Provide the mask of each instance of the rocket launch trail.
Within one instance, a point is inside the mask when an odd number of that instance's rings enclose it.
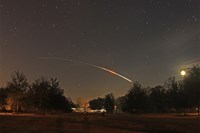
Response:
[[[114,71],[100,66],[84,62],[75,60],[62,58],[50,57],[39,57],[39,59],[48,60],[57,60],[62,61],[73,62],[87,65],[101,70],[105,71],[121,78],[131,83],[133,83],[131,82],[133,81],[128,78]]]

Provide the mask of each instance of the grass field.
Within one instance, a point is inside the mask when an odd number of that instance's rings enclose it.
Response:
[[[147,114],[139,115],[117,114],[112,114],[104,116],[100,114],[87,114],[87,115],[71,113],[72,114],[56,115],[34,115],[28,114],[24,115],[20,114],[12,115],[14,114],[0,114],[0,133],[67,133],[88,133],[86,132],[93,133],[140,133],[181,133],[179,132],[188,133],[200,133],[200,119],[196,116],[187,116],[165,115],[155,115]]]

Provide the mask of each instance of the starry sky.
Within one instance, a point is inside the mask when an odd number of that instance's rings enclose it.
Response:
[[[16,0],[0,0],[0,86],[5,86],[6,82],[10,80],[10,76],[14,71],[18,70],[25,74],[30,82],[41,77],[57,77],[66,95],[74,99],[78,97],[92,98],[105,95],[109,92],[113,92],[115,96],[124,95],[132,84],[121,78],[95,68],[75,61],[81,61],[101,66],[115,71],[129,78],[133,81],[138,81],[144,86],[153,86],[163,84],[169,76],[175,76],[180,79],[179,71],[184,68],[200,62],[200,0]],[[55,59],[41,59],[41,57],[60,58],[74,60],[75,62],[57,60]]]

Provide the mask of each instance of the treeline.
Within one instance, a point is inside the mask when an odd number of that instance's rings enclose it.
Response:
[[[189,110],[190,111],[197,111],[199,116],[200,110],[200,67],[197,65],[187,69],[187,73],[181,80],[177,81],[175,77],[171,77],[162,85],[157,86],[153,87],[144,87],[138,82],[134,82],[132,86],[125,95],[117,98],[116,99],[112,93],[107,94],[103,97],[96,98],[89,101],[89,107],[92,109],[106,109],[106,111],[110,113],[117,112],[140,113],[157,113],[170,112],[185,113]],[[28,112],[42,113],[49,112],[71,112],[71,108],[75,106],[71,99],[64,96],[64,92],[56,78],[52,78],[48,79],[42,78],[36,80],[32,83],[28,83],[25,75],[18,72],[15,72],[11,77],[11,81],[9,81],[5,87],[0,88],[0,111],[4,111],[19,112],[23,111]]]
[[[75,106],[74,105],[71,100],[71,99],[64,96],[64,91],[60,86],[59,82],[56,78],[52,78],[48,79],[42,78],[36,80],[32,83],[28,83],[26,78],[25,75],[19,72],[15,72],[11,77],[11,81],[9,81],[5,87],[0,88],[0,111],[9,112],[13,112],[17,113],[22,112],[46,113],[61,112],[71,112],[71,108]]]
[[[94,109],[98,109],[105,108],[109,107],[109,112],[117,112],[140,113],[158,113],[169,112],[186,113],[186,111],[191,112],[197,111],[199,116],[200,106],[200,67],[197,65],[187,69],[187,73],[183,78],[182,76],[182,80],[176,81],[175,77],[171,77],[162,85],[157,86],[153,87],[143,87],[139,82],[135,82],[127,93],[127,94],[116,99],[114,104],[112,104],[111,100],[106,100],[106,97],[94,99],[90,101],[89,102],[91,108]],[[112,93],[111,96],[107,95],[111,98],[109,99],[114,99]]]

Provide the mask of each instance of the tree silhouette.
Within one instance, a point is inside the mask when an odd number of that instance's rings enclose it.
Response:
[[[64,95],[64,91],[61,87],[58,80],[55,78],[50,78],[50,85],[49,96],[50,100],[49,98],[50,102],[49,100],[50,108],[53,110],[60,110],[67,111],[67,112],[71,110],[71,106],[73,106],[71,99],[65,97]]]
[[[166,104],[166,95],[165,90],[163,86],[157,86],[153,88],[151,88],[149,96],[149,103],[151,103],[151,109],[153,109],[153,112],[163,112],[165,110]]]
[[[128,94],[126,94],[126,98],[125,102],[126,106],[124,109],[125,111],[130,112],[141,111],[145,111],[146,107],[146,101],[147,95],[146,93],[140,84],[141,83],[135,82],[132,87],[128,92]]]
[[[173,108],[177,110],[181,110],[183,109],[185,113],[185,109],[187,106],[187,98],[186,98],[183,86],[183,82],[177,81],[176,81],[175,77],[170,77],[165,83],[164,85],[166,89],[167,93],[166,91],[167,100],[169,108]]]
[[[8,104],[7,99],[8,96],[7,95],[6,89],[4,88],[0,88],[0,109],[1,111],[5,111],[6,109],[6,105]]]
[[[22,107],[25,103],[26,92],[28,91],[29,83],[28,85],[27,79],[24,74],[23,74],[18,71],[16,71],[11,77],[11,82],[10,80],[7,84],[8,98],[8,104],[11,106],[12,110],[18,113],[20,110],[21,112],[21,105]]]
[[[200,115],[200,67],[197,65],[189,69],[187,76],[185,77],[183,82],[185,94],[187,95],[188,103],[190,107],[194,107],[198,108],[198,115]]]
[[[104,105],[107,112],[109,113],[113,113],[115,100],[114,97],[115,96],[111,93],[110,93],[106,95],[105,96],[105,105]]]
[[[89,102],[90,108],[94,110],[98,110],[104,108],[105,100],[105,98],[98,98],[96,99],[90,100]]]
[[[126,108],[126,97],[124,96],[119,97],[117,98],[115,103],[116,103],[117,108],[117,112],[127,111],[126,110],[127,106]]]
[[[33,82],[29,91],[28,94],[30,97],[30,102],[28,103],[31,103],[36,112],[42,113],[52,111],[61,111],[70,112],[73,105],[71,99],[65,97],[63,89],[60,88],[59,81],[55,78],[50,78],[49,80],[42,78],[37,80],[36,80]]]
[[[41,112],[45,111],[45,108],[46,110],[49,106],[49,96],[48,98],[49,94],[48,95],[49,91],[50,85],[49,81],[48,81],[43,78],[36,80],[32,83],[29,93],[29,95],[32,95],[32,97],[31,101],[33,105],[36,110],[36,111]]]

